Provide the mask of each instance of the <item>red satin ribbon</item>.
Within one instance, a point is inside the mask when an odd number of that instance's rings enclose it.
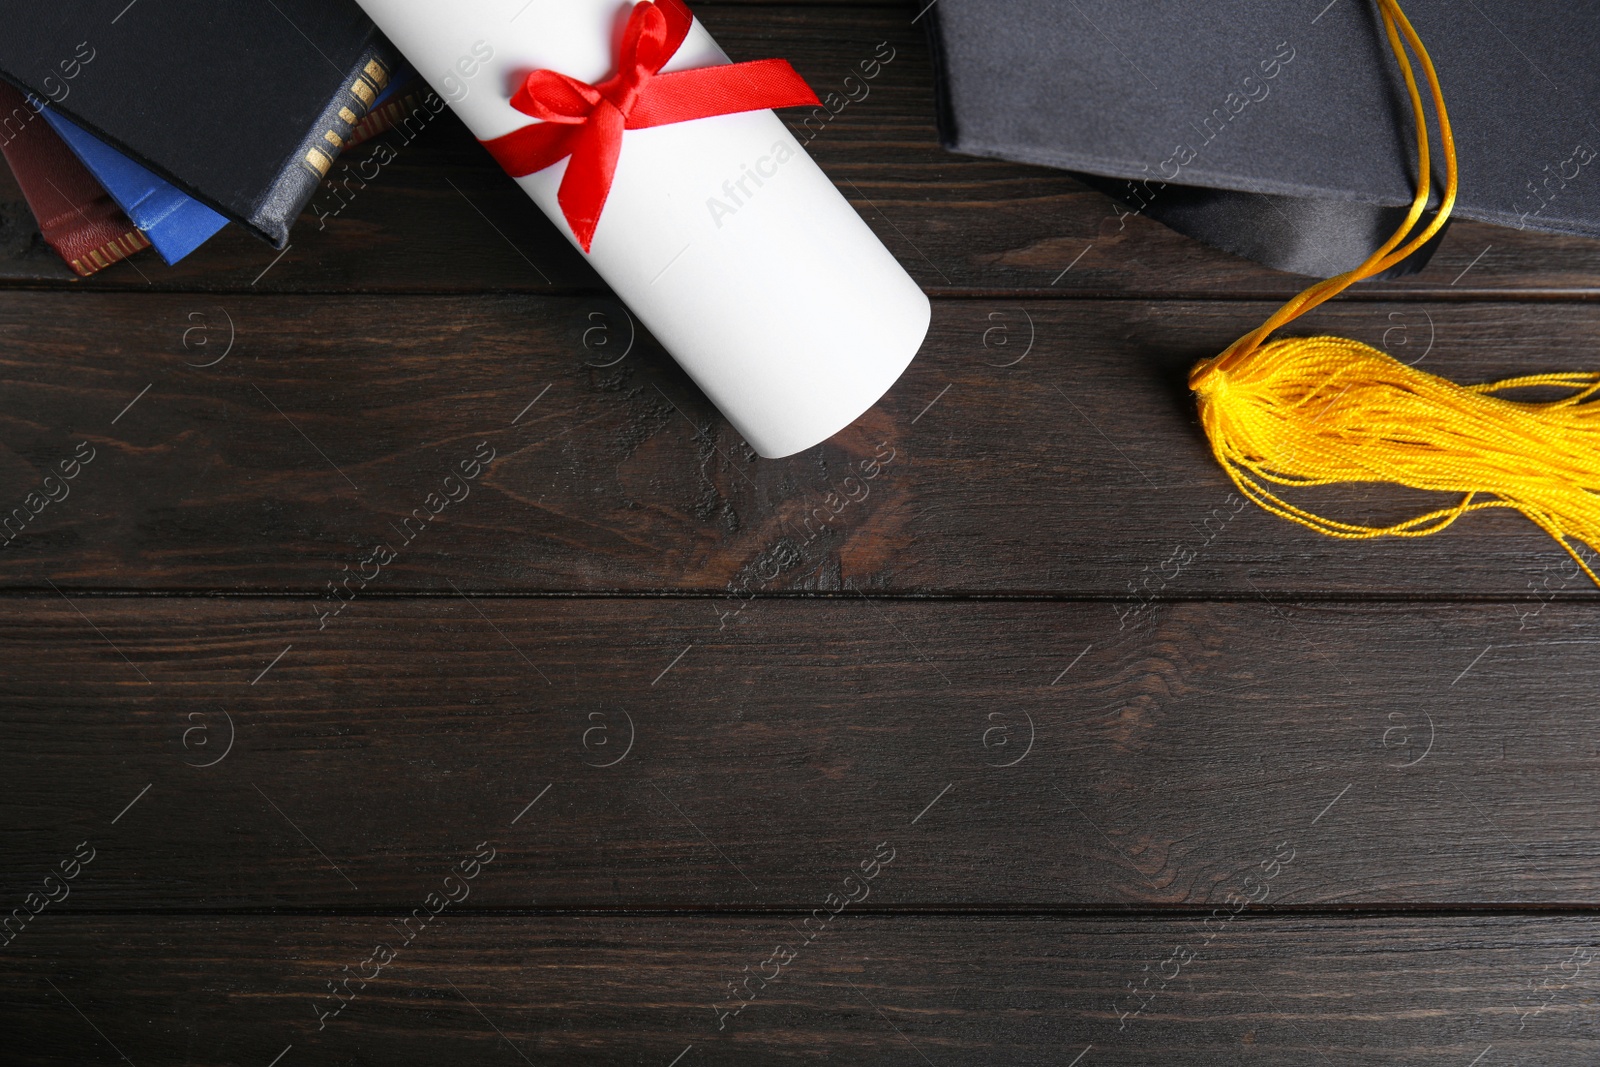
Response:
[[[694,20],[681,0],[655,0],[634,6],[622,38],[618,73],[595,86],[547,69],[531,72],[509,102],[517,110],[541,120],[483,144],[510,175],[520,178],[572,157],[559,189],[558,202],[582,249],[588,251],[611,188],[625,129],[640,129],[741,112],[802,105],[820,106],[820,100],[786,60],[773,59],[661,74],[660,69],[678,52]]]

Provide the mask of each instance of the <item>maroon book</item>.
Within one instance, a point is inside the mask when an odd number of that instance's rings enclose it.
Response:
[[[45,239],[79,276],[87,276],[151,245],[21,92],[0,80],[0,150],[12,170]]]

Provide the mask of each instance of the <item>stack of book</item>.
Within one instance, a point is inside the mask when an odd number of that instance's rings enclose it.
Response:
[[[151,246],[169,265],[185,257],[232,221],[280,249],[287,245],[290,229],[344,149],[387,130],[414,108],[424,87],[353,0],[273,0],[267,4],[222,5],[210,0],[82,0],[72,5],[10,4],[0,44],[0,151],[9,164],[48,244],[82,277]]]

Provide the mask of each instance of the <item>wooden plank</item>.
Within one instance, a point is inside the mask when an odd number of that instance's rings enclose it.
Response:
[[[810,1063],[823,1059],[905,1065],[989,1062],[1090,1066],[1152,1063],[1328,1065],[1587,1064],[1600,1037],[1595,1011],[1596,929],[1593,917],[1244,918],[1205,932],[1192,921],[1103,918],[874,917],[844,911],[805,944],[796,916],[492,917],[444,914],[405,943],[394,917],[92,918],[51,920],[9,951],[0,1006],[10,1064],[201,1063],[247,1067],[317,1063],[661,1064]],[[776,974],[737,1015],[724,1015],[730,983]],[[374,975],[379,944],[393,957],[363,988],[358,974]],[[819,898],[837,879],[818,873]],[[437,879],[418,873],[419,898]]]
[[[14,908],[84,840],[99,854],[61,909],[399,907],[414,899],[418,877],[485,839],[501,854],[473,903],[497,907],[810,908],[818,878],[886,840],[903,854],[875,907],[1185,907],[1201,914],[1255,888],[1280,845],[1298,854],[1267,902],[1273,906],[1400,906],[1593,902],[1596,874],[1598,606],[1552,603],[1526,632],[1511,606],[1180,602],[1123,623],[1111,603],[811,600],[620,599],[358,598],[320,630],[312,599],[10,598],[0,624],[0,750],[18,754],[0,787],[0,866]]]
[[[940,301],[925,351],[877,408],[835,440],[785,461],[759,460],[618,304],[598,297],[254,297],[0,293],[0,515],[14,519],[0,561],[0,583],[8,587],[323,592],[384,540],[405,546],[378,582],[382,591],[501,591],[894,592],[1119,597],[1138,603],[1167,597],[1293,595],[1512,596],[1534,611],[1550,598],[1593,595],[1553,541],[1515,514],[1478,514],[1434,539],[1357,542],[1332,541],[1241,504],[1199,434],[1184,381],[1189,367],[1265,317],[1270,306],[1244,302]],[[1374,343],[1464,382],[1581,366],[1600,317],[1595,305],[1347,303],[1328,307],[1302,325]],[[1348,487],[1304,496],[1338,517],[1391,520],[1420,510],[1423,501],[1379,487]],[[486,440],[495,458],[458,506],[425,504]],[[68,486],[44,482],[82,447],[95,457]]]
[[[928,54],[906,6],[696,5],[736,58],[784,54],[827,93],[888,41],[896,58],[809,145],[846,195],[937,301],[934,335],[910,374],[858,427],[785,462],[758,461],[450,116],[439,117],[319,230],[314,208],[283,257],[233,232],[170,271],[146,256],[78,284],[40,241],[8,173],[0,174],[0,439],[0,521],[33,504],[0,557],[0,748],[17,756],[0,790],[0,1016],[9,1062],[440,1063],[964,1062],[1589,1064],[1595,1047],[1595,594],[1546,538],[1511,516],[1486,516],[1424,543],[1334,544],[1237,505],[1194,428],[1183,372],[1255,322],[1301,282],[1201,248],[1048,170],[950,156],[936,146]],[[1421,277],[1371,287],[1313,321],[1464,381],[1581,364],[1594,330],[1600,243],[1460,224]],[[1357,488],[1318,499],[1344,516],[1399,515],[1400,496]],[[397,955],[337,1016],[329,984],[369,964],[380,941]],[[790,962],[739,1012],[729,989],[773,959],[781,943]]]
[[[696,9],[734,57],[789,57],[838,114],[826,121],[786,112],[813,154],[918,281],[937,291],[958,292],[1026,289],[1038,295],[1289,296],[1307,282],[1202,246],[1136,216],[1057,171],[957,156],[940,149],[934,124],[933,75],[926,42],[909,6],[839,7],[814,3],[794,6],[702,5]],[[415,136],[399,135],[351,154],[351,193],[339,198],[326,186],[295,230],[292,248],[282,256],[233,227],[175,268],[141,255],[80,284],[39,239],[15,184],[0,167],[0,283],[146,290],[463,292],[487,289],[533,292],[599,288],[598,279],[453,118],[445,113]],[[1429,270],[1413,278],[1364,286],[1370,292],[1442,295],[1600,292],[1600,242],[1457,222]],[[883,41],[892,59],[864,83],[860,64],[874,62]]]

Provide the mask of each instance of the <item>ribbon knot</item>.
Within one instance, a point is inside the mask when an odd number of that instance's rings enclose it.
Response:
[[[511,107],[540,121],[483,143],[509,175],[522,178],[571,157],[557,199],[580,247],[588,253],[615,176],[625,131],[756,110],[803,105],[820,106],[820,100],[786,60],[772,59],[662,74],[661,69],[680,49],[694,21],[682,0],[656,0],[635,5],[624,30],[616,73],[596,86],[549,69],[530,72],[510,99]]]

